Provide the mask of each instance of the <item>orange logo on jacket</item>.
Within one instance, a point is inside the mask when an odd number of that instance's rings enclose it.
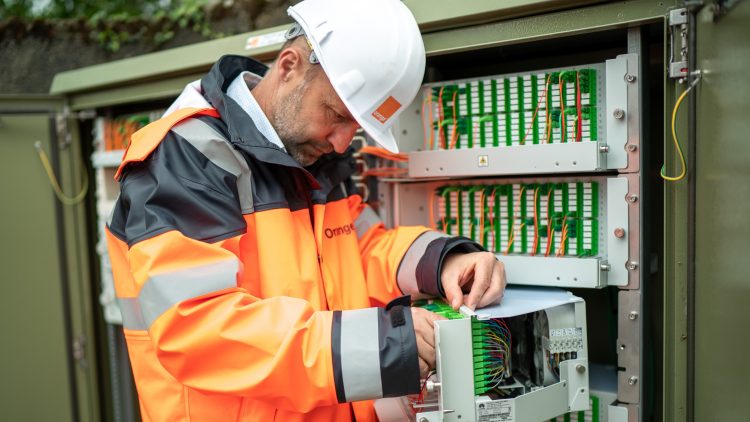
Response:
[[[349,224],[331,229],[332,228],[326,228],[324,233],[327,238],[331,238],[342,235],[349,235],[355,232],[355,227],[353,223]]]

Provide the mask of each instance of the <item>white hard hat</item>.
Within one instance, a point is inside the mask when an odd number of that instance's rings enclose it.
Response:
[[[421,35],[414,17],[401,0],[305,0],[287,10],[288,14],[298,23],[307,37],[317,58],[336,92],[352,115],[364,130],[383,147],[393,152],[399,152],[391,127],[401,111],[413,101],[423,80],[425,65],[425,52]]]

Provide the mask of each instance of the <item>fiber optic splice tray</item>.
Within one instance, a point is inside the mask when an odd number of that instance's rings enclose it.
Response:
[[[509,286],[505,294],[502,303],[473,312],[466,307],[457,312],[441,302],[421,304],[425,308],[449,318],[435,322],[436,358],[436,372],[424,384],[423,392],[418,396],[375,403],[380,420],[415,420],[421,422],[523,422],[548,420],[569,412],[585,410],[589,408],[589,367],[587,353],[587,333],[584,300],[560,289]]]
[[[420,94],[399,119],[395,128],[401,150],[409,152],[409,176],[415,178],[456,177],[608,171],[639,172],[639,107],[638,88],[633,82],[638,79],[638,54],[623,54],[605,62],[579,66],[438,82],[423,85]]]

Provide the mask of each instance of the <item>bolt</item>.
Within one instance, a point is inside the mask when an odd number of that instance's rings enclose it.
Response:
[[[628,261],[626,264],[626,268],[631,271],[632,271],[638,268],[638,262],[634,261]]]
[[[614,234],[616,238],[623,238],[625,235],[625,231],[623,228],[619,227],[614,230]]]
[[[599,146],[599,152],[602,153],[608,153],[609,151],[609,146],[605,144],[603,144]]]
[[[602,263],[600,266],[601,271],[605,271],[606,272],[610,271],[611,267],[610,264],[606,263]]]
[[[626,200],[631,203],[635,203],[638,199],[638,196],[635,194],[631,194],[626,197]]]
[[[635,320],[637,319],[639,314],[638,313],[637,311],[631,311],[628,316],[629,319],[631,320]]]
[[[624,110],[618,108],[613,111],[613,117],[616,119],[623,119],[625,115],[625,114]]]
[[[625,79],[628,83],[632,83],[635,82],[636,78],[636,76],[631,74],[627,74],[625,77]]]
[[[635,152],[637,149],[637,145],[633,144],[627,144],[626,146],[626,150],[630,152]]]
[[[586,371],[586,367],[585,366],[581,364],[577,364],[576,367],[575,366],[577,372],[582,374],[583,373]]]
[[[636,384],[638,382],[638,378],[635,376],[631,376],[628,380],[628,384],[632,386]]]
[[[425,417],[421,417],[419,420],[419,422],[429,422],[429,420]]]

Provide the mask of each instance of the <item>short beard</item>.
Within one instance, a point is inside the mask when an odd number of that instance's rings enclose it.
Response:
[[[307,80],[304,80],[300,85],[296,87],[286,96],[278,100],[274,106],[274,113],[268,118],[290,156],[304,167],[311,165],[316,161],[318,157],[312,157],[304,153],[301,146],[309,141],[303,135],[305,124],[300,118],[300,112],[302,108],[302,99],[307,86]]]

